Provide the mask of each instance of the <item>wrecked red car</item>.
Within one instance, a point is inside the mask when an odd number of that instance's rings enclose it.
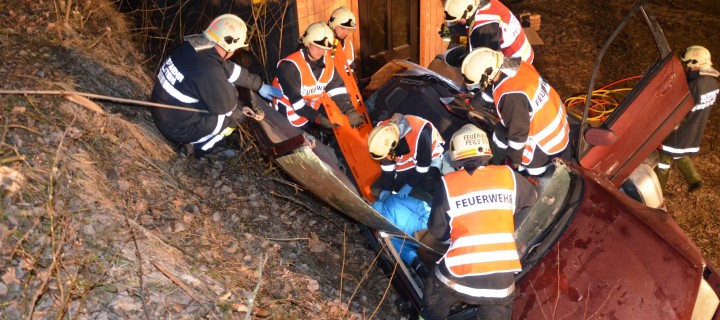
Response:
[[[593,79],[607,47],[632,17],[638,16],[648,26],[658,52],[658,59],[650,66],[611,116],[601,124],[592,126],[583,118],[570,115],[573,149],[573,161],[556,160],[554,174],[540,180],[540,196],[536,205],[516,216],[516,238],[524,270],[517,275],[513,319],[580,318],[649,319],[719,319],[720,276],[668,213],[660,209],[662,196],[652,169],[646,161],[656,147],[692,107],[683,67],[669,46],[657,22],[644,1],[638,1],[601,50]],[[412,316],[416,315],[422,298],[423,280],[402,262],[389,240],[395,237],[416,241],[373,209],[369,186],[380,174],[379,165],[370,159],[367,150],[369,124],[356,131],[345,124],[335,131],[335,140],[326,144],[293,126],[262,99],[255,95],[253,102],[265,112],[265,120],[253,125],[257,139],[267,154],[290,176],[329,205],[367,227],[371,248],[383,254],[379,265],[389,274],[394,271],[393,283],[403,299],[397,306]],[[428,69],[407,61],[392,61],[377,72],[363,95],[365,112],[373,125],[397,113],[418,115],[431,121],[447,141],[462,124],[473,123],[490,133],[496,119],[492,109],[475,109],[457,101],[462,89],[456,81],[459,51],[442,54]],[[464,319],[473,316],[473,306],[457,305],[450,319]],[[596,80],[591,80],[587,96],[592,92]]]

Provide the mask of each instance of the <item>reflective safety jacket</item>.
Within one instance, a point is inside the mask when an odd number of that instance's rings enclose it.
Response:
[[[521,62],[518,71],[512,76],[506,76],[493,86],[493,96],[501,123],[508,129],[508,146],[515,150],[523,150],[521,163],[526,166],[531,162],[536,148],[540,148],[545,154],[552,155],[560,153],[567,147],[569,140],[569,126],[564,106],[557,92],[540,76],[532,65],[526,62]],[[509,95],[522,95],[529,105],[529,110],[511,110],[515,108],[527,108],[527,105],[517,106],[505,104],[503,99]],[[528,123],[526,113],[529,118],[529,128],[518,128],[518,124],[524,125]],[[495,138],[494,140],[501,147],[506,147],[499,143]],[[512,117],[522,117],[525,119],[516,119]],[[510,160],[519,165],[515,159]]]
[[[395,162],[391,166],[382,165],[382,170],[399,172],[416,168],[418,156],[418,146],[420,135],[424,127],[429,126],[431,130],[431,135],[432,141],[431,146],[432,154],[431,159],[435,159],[441,156],[444,151],[442,145],[444,141],[439,132],[429,121],[417,116],[404,115],[409,124],[411,129],[404,137],[408,144],[410,151],[406,154],[397,156],[393,158],[387,157]],[[426,173],[429,169],[429,167],[417,167],[418,173]],[[391,120],[387,119],[379,124],[386,124]]]
[[[348,37],[342,41],[340,39],[336,39],[335,42],[336,48],[334,52],[334,63],[337,65],[343,65],[351,70],[354,66],[355,57],[354,48],[352,41]]]
[[[524,61],[532,63],[534,59],[534,53],[520,22],[507,7],[497,0],[491,0],[489,9],[483,10],[476,10],[472,25],[468,30],[468,51],[472,51],[477,46],[491,47],[487,45],[479,44],[473,45],[471,40],[473,32],[484,26],[492,24],[497,24],[501,30],[500,49],[506,57],[516,57],[520,58]],[[497,48],[490,48],[495,50]]]
[[[473,275],[483,275],[506,272],[517,272],[522,270],[513,234],[516,189],[515,173],[508,166],[489,166],[478,169],[472,176],[465,170],[451,172],[442,178],[449,207],[447,213],[450,218],[450,247],[445,255],[445,264],[452,275],[459,277]]]
[[[293,126],[300,127],[309,122],[306,117],[299,115],[296,111],[308,106],[317,111],[322,103],[321,98],[328,84],[333,78],[335,71],[333,59],[327,54],[323,57],[325,65],[320,76],[316,77],[313,73],[311,68],[306,58],[305,50],[301,49],[291,54],[278,62],[278,67],[285,61],[292,63],[300,73],[300,85],[301,83],[300,93],[302,99],[291,102],[281,85],[277,76],[274,79],[272,85],[284,91],[284,97],[277,99],[273,99],[273,103],[276,110],[284,109],[287,117]],[[348,93],[343,86],[342,89],[327,93],[331,97],[335,94]],[[283,108],[280,108],[279,104],[283,104]]]

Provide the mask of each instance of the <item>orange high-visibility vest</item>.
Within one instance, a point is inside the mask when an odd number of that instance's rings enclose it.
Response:
[[[565,149],[569,141],[569,126],[564,106],[558,94],[538,73],[532,65],[526,62],[522,62],[515,76],[506,78],[496,85],[493,91],[494,101],[499,102],[505,94],[522,92],[527,98],[531,106],[529,131],[522,157],[522,164],[527,166],[531,161],[536,147],[540,148],[545,154],[551,155],[559,153]],[[498,108],[497,112],[503,125],[506,125]]]
[[[346,68],[350,68],[350,65],[355,61],[355,56],[353,44],[349,37],[344,40],[344,44],[340,46],[340,42],[337,38],[335,41],[336,48],[334,52],[334,62],[338,65],[345,65]]]
[[[410,152],[404,155],[397,156],[393,159],[395,162],[395,171],[398,172],[415,168],[417,159],[417,149],[420,133],[425,126],[430,126],[431,129],[432,143],[431,147],[433,151],[431,159],[434,159],[442,155],[443,151],[442,145],[444,141],[439,132],[432,124],[432,123],[420,117],[409,115],[404,116],[408,122],[412,130],[404,136],[409,146]],[[383,121],[378,125],[388,123],[390,119]]]
[[[491,23],[499,23],[502,32],[501,39],[501,50],[505,57],[518,57],[525,61],[532,63],[534,57],[534,53],[520,22],[512,13],[510,10],[497,0],[490,0],[490,7],[486,10],[476,10],[472,27],[468,29],[468,40],[472,32],[476,27]],[[472,46],[468,43],[469,49],[468,51],[472,51]]]
[[[327,85],[333,77],[335,71],[333,59],[326,53],[324,56],[325,67],[319,79],[316,79],[301,49],[278,61],[278,68],[282,61],[288,61],[293,63],[300,73],[301,79],[301,89],[302,100],[295,102],[294,104],[290,102],[288,97],[284,95],[280,98],[274,98],[273,103],[276,110],[280,109],[278,104],[284,104],[287,118],[294,127],[301,127],[307,123],[308,119],[297,114],[295,110],[309,105],[317,111],[321,104],[321,99]],[[273,81],[272,85],[282,90],[276,75]]]
[[[447,213],[450,218],[450,246],[444,257],[447,268],[456,277],[483,275],[504,272],[517,272],[522,269],[513,234],[514,230],[515,188],[515,176],[508,166],[488,166],[477,169],[471,176],[465,169],[452,172],[442,177],[449,206]]]

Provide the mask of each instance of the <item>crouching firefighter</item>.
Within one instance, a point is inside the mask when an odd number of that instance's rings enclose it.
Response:
[[[198,110],[197,112],[165,108],[151,108],[154,124],[167,139],[181,145],[190,144],[194,146],[196,158],[211,150],[215,144],[232,133],[237,125],[246,118],[243,109],[250,114],[250,109],[241,105],[238,99],[237,85],[257,92],[267,100],[283,95],[281,91],[263,83],[260,77],[228,60],[237,50],[247,47],[247,26],[243,20],[233,14],[223,14],[212,21],[209,26],[202,34],[189,36],[163,63],[158,73],[150,101]]]
[[[421,318],[428,319],[446,319],[454,303],[461,302],[478,306],[478,319],[510,319],[515,288],[513,275],[522,269],[514,237],[514,214],[524,207],[532,206],[538,197],[535,187],[525,178],[505,165],[486,165],[492,156],[487,136],[484,131],[468,123],[455,133],[451,139],[448,152],[452,166],[459,169],[445,175],[437,185],[428,225],[428,231],[420,240],[432,247],[437,247],[437,242],[449,244],[449,248],[433,270],[424,289]]]
[[[414,188],[418,187],[418,191],[414,192],[413,197],[429,202],[437,180],[440,176],[444,141],[439,132],[429,121],[418,116],[395,114],[389,119],[381,122],[368,134],[368,146],[371,158],[380,162],[382,172],[379,179],[372,187],[374,193],[380,201],[384,200],[395,191],[402,198],[407,197]]]

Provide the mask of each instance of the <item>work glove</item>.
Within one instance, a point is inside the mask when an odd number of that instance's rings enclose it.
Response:
[[[281,98],[283,94],[282,90],[279,89],[273,86],[267,84],[263,84],[259,90],[258,91],[258,92],[263,98],[267,100],[271,100],[274,98]]]
[[[406,199],[409,194],[412,190],[414,188],[409,185],[410,184],[405,184],[397,193],[397,195],[402,199]]]
[[[363,125],[364,121],[364,119],[363,115],[358,112],[354,109],[352,109],[345,115],[347,115],[349,122],[350,126],[353,128],[357,128]]]
[[[331,129],[337,128],[340,125],[331,122],[327,117],[321,114],[320,114],[316,116],[315,121],[316,123],[320,125],[324,128]]]
[[[391,192],[387,190],[381,190],[378,196],[378,201],[383,201],[387,199],[391,194]]]

